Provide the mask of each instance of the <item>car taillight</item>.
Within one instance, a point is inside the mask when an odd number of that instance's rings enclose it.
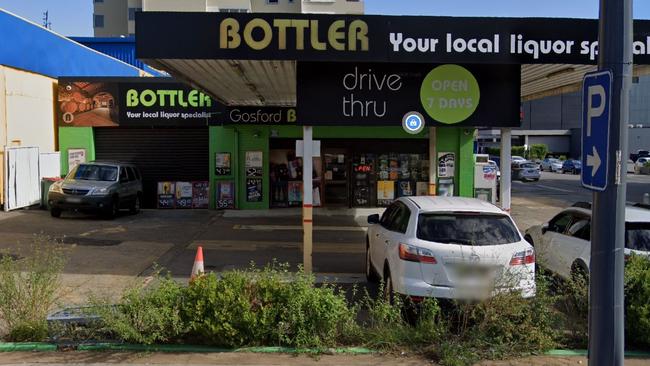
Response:
[[[520,265],[531,264],[535,263],[535,257],[534,250],[532,249],[526,249],[528,250],[518,252],[514,254],[513,255],[511,259],[510,264],[512,266]]]
[[[437,261],[432,252],[426,249],[420,248],[406,244],[400,242],[399,247],[399,256],[402,260],[432,264],[437,264]]]

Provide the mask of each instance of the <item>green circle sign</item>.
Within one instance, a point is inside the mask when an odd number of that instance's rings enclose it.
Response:
[[[480,89],[477,81],[473,74],[463,67],[458,65],[450,64],[439,66],[430,71],[424,79],[421,86],[420,93],[420,97],[422,105],[429,116],[439,122],[447,124],[455,124],[464,121],[472,115],[478,106],[480,98]]]

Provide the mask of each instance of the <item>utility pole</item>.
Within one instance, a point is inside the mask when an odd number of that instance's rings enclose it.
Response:
[[[632,71],[632,37],[633,33],[632,0],[600,0],[599,45],[598,68],[603,71],[608,70],[612,73],[611,95],[608,158],[603,161],[608,164],[607,179],[608,183],[603,191],[593,193],[591,236],[591,252],[589,306],[589,365],[622,366],[624,361],[624,252],[626,189],[626,164],[628,153],[629,96]]]
[[[42,21],[43,19],[43,27],[48,28],[46,29],[51,29],[51,23],[49,20],[49,10],[45,10],[47,11],[43,12],[43,16]]]

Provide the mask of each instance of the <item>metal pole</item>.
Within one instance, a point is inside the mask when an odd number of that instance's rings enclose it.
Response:
[[[437,134],[436,127],[430,127],[429,130],[429,178],[428,195],[433,196],[437,195],[436,186],[437,169],[438,167],[437,161],[436,144]]]
[[[512,182],[511,175],[511,129],[507,128],[501,128],[501,135],[500,162],[500,170],[501,174],[500,183],[500,200],[501,206],[504,211],[510,212],[511,208],[511,186]]]
[[[632,0],[600,0],[599,45],[598,67],[602,70],[610,69],[612,73],[611,107],[611,119],[608,156],[608,184],[604,192],[593,192],[591,236],[590,289],[589,300],[589,365],[623,366],[624,358],[624,245],[626,190],[626,171],[623,167],[627,161],[628,147],[629,95],[632,71]]]
[[[313,245],[312,241],[313,225],[313,185],[312,181],[313,161],[313,151],[312,126],[303,126],[303,208],[302,212],[303,220],[303,262],[304,272],[308,274],[312,272],[312,251]]]

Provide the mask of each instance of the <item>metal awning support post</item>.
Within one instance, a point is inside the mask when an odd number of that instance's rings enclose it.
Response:
[[[433,196],[437,195],[436,186],[437,168],[436,145],[437,134],[436,127],[430,127],[429,130],[429,178],[428,195]]]
[[[303,262],[304,272],[308,274],[312,273],[312,258],[313,244],[312,240],[313,226],[313,185],[312,181],[313,167],[313,132],[311,126],[303,126],[303,207],[302,212],[303,224]]]
[[[505,211],[510,212],[511,208],[511,187],[512,183],[511,174],[511,129],[507,128],[502,128],[501,131],[500,164],[500,170],[501,174],[500,183],[500,198],[501,208]]]

